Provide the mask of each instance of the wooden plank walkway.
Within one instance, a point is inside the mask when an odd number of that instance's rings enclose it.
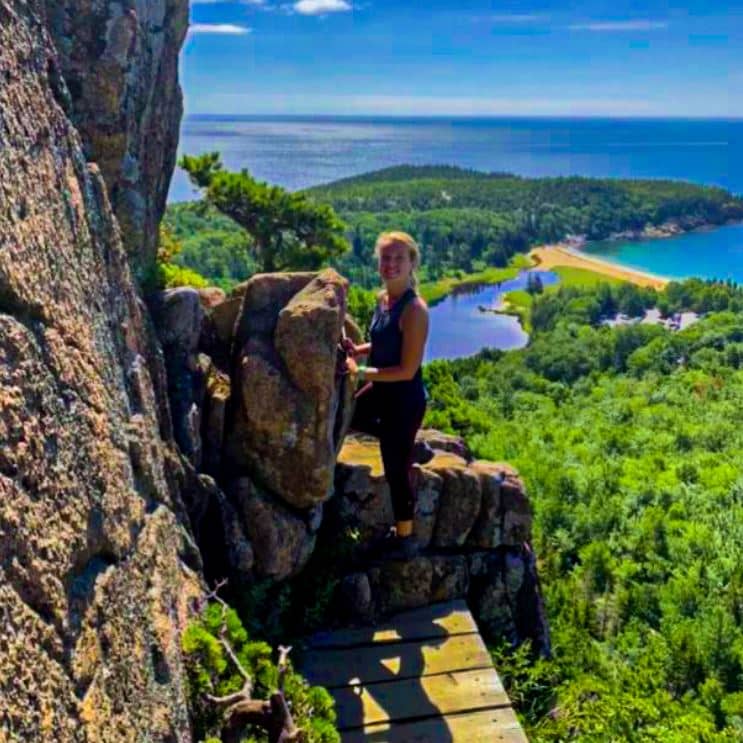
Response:
[[[309,638],[309,647],[299,666],[310,682],[327,687],[335,700],[342,743],[493,743],[500,740],[509,743],[526,743],[527,739],[519,724],[476,625],[464,601],[453,601],[399,614],[383,626],[322,633]]]

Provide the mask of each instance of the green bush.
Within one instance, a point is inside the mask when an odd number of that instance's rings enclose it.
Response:
[[[252,697],[258,699],[267,699],[278,687],[279,669],[272,659],[273,651],[267,643],[251,638],[234,609],[218,602],[210,602],[201,615],[190,623],[182,637],[182,646],[185,656],[190,700],[195,734],[199,740],[207,739],[218,740],[222,710],[207,699],[205,695],[223,696],[240,691],[245,681],[220,641],[220,636],[230,645],[241,665],[250,676],[253,683]],[[304,678],[290,667],[284,678],[284,692],[291,708],[295,724],[307,732],[309,743],[339,743],[340,738],[335,728],[334,702],[326,690],[320,687],[311,687]],[[257,728],[246,731],[246,740],[261,743],[268,740],[264,731]]]

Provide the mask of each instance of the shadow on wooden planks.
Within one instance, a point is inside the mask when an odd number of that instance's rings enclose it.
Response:
[[[474,743],[498,741],[521,743],[527,740],[518,722],[476,625],[464,601],[453,601],[398,614],[382,627],[348,629],[318,634],[308,639],[309,649],[300,662],[300,667],[311,683],[325,685],[335,699],[343,743],[367,741],[371,743]]]

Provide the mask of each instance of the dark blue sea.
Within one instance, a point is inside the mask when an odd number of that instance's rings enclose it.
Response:
[[[607,177],[684,179],[698,183],[719,185],[743,194],[743,120],[732,121],[718,120],[497,119],[448,119],[286,118],[200,116],[183,119],[180,152],[196,154],[217,149],[230,169],[248,168],[255,177],[295,190],[397,164],[451,164],[486,171],[505,171],[528,176],[577,175]],[[192,191],[182,173],[175,175],[169,200],[176,201],[192,198]]]

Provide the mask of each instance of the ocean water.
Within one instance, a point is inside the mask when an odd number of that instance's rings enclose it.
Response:
[[[666,277],[680,279],[694,276],[703,278],[733,280],[743,285],[743,224],[735,224],[713,229],[705,229],[670,238],[652,240],[604,242],[590,244],[585,247],[585,252],[610,261]]]
[[[219,117],[186,117],[182,123],[180,153],[195,154],[216,150],[230,169],[247,168],[256,177],[294,190],[397,164],[450,164],[486,171],[506,171],[527,176],[581,175],[598,177],[669,178],[723,186],[737,193],[743,193],[743,120],[618,120],[596,119],[424,119]],[[195,197],[185,175],[177,170],[170,191],[171,202]]]

